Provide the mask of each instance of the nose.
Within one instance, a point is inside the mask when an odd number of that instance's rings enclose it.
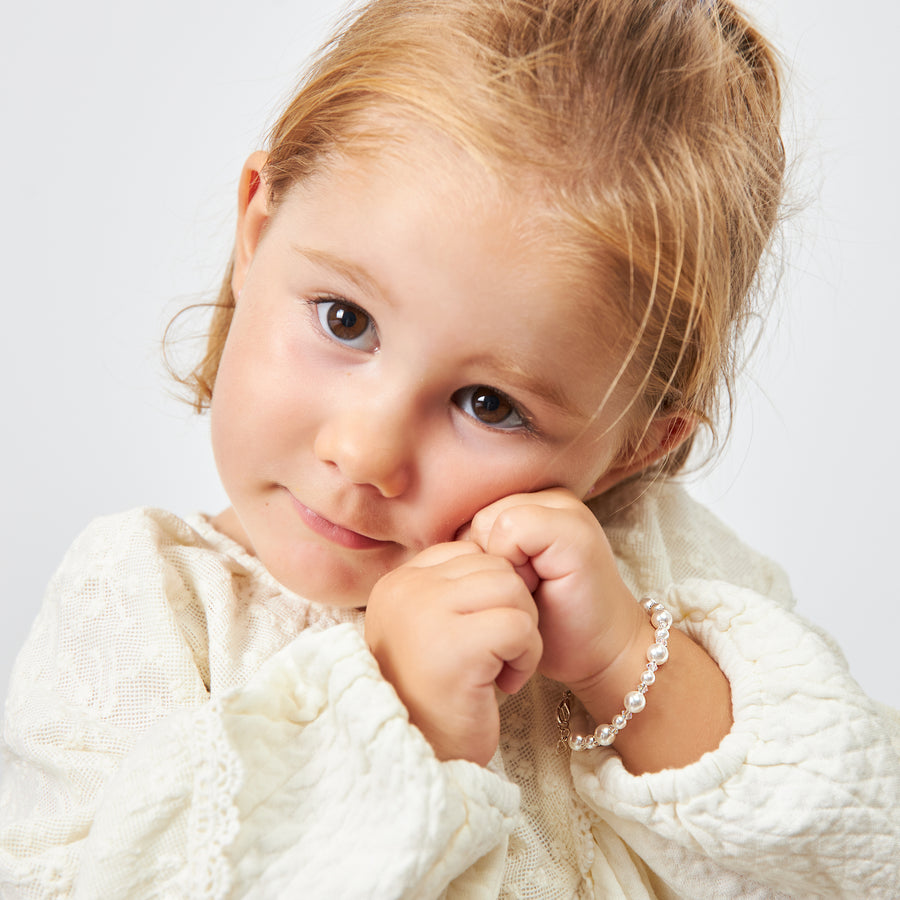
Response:
[[[344,477],[353,483],[373,485],[385,498],[396,498],[409,489],[413,470],[413,431],[411,413],[400,397],[395,394],[378,398],[370,396],[363,402],[340,406],[321,423],[314,445],[317,458],[338,468]]]

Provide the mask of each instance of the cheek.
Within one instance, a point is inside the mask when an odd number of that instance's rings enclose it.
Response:
[[[278,381],[268,377],[265,369],[259,366],[254,354],[247,354],[240,340],[226,345],[215,383],[210,411],[211,442],[217,467],[226,489],[252,472],[255,465],[271,456],[283,439],[284,424],[297,420],[284,405],[284,399],[279,396]]]
[[[592,496],[596,485],[612,467],[615,455],[614,450],[610,449],[586,455],[579,454],[567,467],[565,475],[560,477],[559,481],[560,487],[565,487],[582,500],[587,500]]]
[[[233,328],[225,347],[216,380],[211,407],[213,440],[219,437],[241,438],[247,442],[272,443],[306,417],[320,392],[315,367],[308,364],[305,353],[299,352],[275,329],[266,329],[250,316],[243,328]]]
[[[246,430],[238,425],[243,419],[241,412],[241,405],[227,388],[226,384],[217,380],[210,410],[210,432],[212,449],[217,470],[222,484],[233,503],[237,501],[234,491],[240,491],[245,474],[251,465],[250,444],[244,437]]]
[[[583,443],[576,441],[561,450],[542,447],[538,450],[502,458],[489,455],[457,462],[458,478],[451,479],[446,486],[446,509],[453,514],[448,516],[447,529],[452,525],[450,541],[462,525],[467,525],[476,513],[497,500],[517,493],[532,493],[551,488],[565,488],[583,500],[588,499],[594,485],[612,467],[615,456],[615,442],[594,439]]]
[[[539,453],[520,453],[484,452],[473,455],[465,453],[432,457],[429,498],[425,506],[430,513],[425,544],[453,541],[460,530],[469,524],[476,513],[498,500],[513,494],[530,493],[554,487],[565,487],[580,497],[586,496],[593,482],[592,475],[597,466],[582,471],[580,478],[572,479],[574,460],[543,450]]]

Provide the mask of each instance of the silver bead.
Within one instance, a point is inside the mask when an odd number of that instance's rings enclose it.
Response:
[[[670,633],[668,628],[661,628],[656,629],[655,637],[657,642],[665,642],[669,639]]]
[[[643,694],[639,691],[632,691],[625,695],[624,702],[625,709],[633,713],[641,712],[646,707],[646,700]]]
[[[611,725],[605,724],[597,727],[594,733],[596,741],[600,746],[608,747],[614,742],[616,736],[616,732]]]
[[[620,713],[613,718],[612,723],[613,727],[617,730],[620,731],[626,727],[628,721],[624,714]]]
[[[669,628],[673,623],[673,618],[670,612],[663,608],[656,608],[651,614],[651,621],[654,627],[659,628]]]
[[[660,665],[666,662],[668,658],[668,649],[664,644],[658,643],[654,643],[647,649],[647,659]]]
[[[641,676],[641,680],[642,684],[649,686],[655,682],[656,678],[654,671],[648,669],[643,672]]]
[[[651,597],[645,597],[641,602],[642,607],[646,613],[650,614],[654,607],[657,606],[658,601]]]

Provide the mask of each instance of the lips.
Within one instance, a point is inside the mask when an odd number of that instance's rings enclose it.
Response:
[[[288,491],[293,506],[300,516],[304,523],[310,530],[334,543],[349,549],[363,550],[383,548],[393,542],[382,541],[354,531],[337,524],[324,517],[307,507],[298,500]]]

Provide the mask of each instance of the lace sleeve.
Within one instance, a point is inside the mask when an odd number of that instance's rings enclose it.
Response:
[[[0,894],[13,898],[225,898],[293,895],[437,898],[472,870],[496,880],[518,802],[517,788],[473,763],[439,763],[379,671],[358,631],[351,624],[301,632],[239,686],[210,697],[205,683],[209,668],[203,647],[180,626],[171,572],[150,553],[136,570],[132,545],[122,566],[94,539],[63,565],[15,668],[4,732],[7,758],[0,827]]]
[[[157,539],[146,527],[135,527],[134,517],[118,517],[94,522],[73,545],[50,584],[43,606],[13,670],[4,723],[4,775],[0,837],[0,894],[21,897],[70,897],[86,840],[99,807],[105,786],[133,749],[138,735],[160,728],[159,748],[169,746],[165,723],[170,716],[207,704],[204,650],[193,653],[178,622],[188,597],[159,553]]]

